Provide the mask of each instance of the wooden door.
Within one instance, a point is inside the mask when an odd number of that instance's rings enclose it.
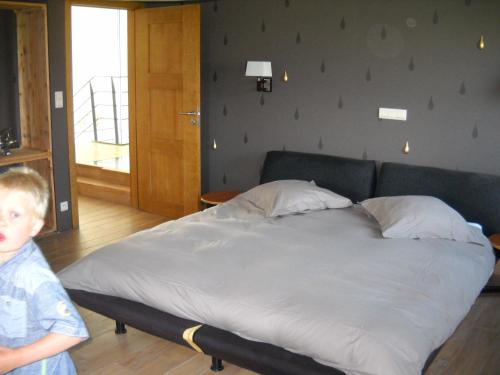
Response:
[[[136,11],[135,21],[136,79],[137,146],[138,188],[138,204],[140,209],[174,218],[197,211],[199,206],[200,188],[200,121],[198,109],[200,105],[200,5],[190,5],[175,7],[141,9]],[[194,111],[193,116],[180,114]]]

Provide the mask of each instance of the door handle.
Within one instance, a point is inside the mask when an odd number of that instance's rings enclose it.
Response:
[[[179,115],[196,116],[198,117],[196,118],[192,118],[189,122],[193,125],[199,125],[199,118],[201,114],[198,108],[197,110],[189,112],[180,112]]]
[[[180,112],[179,115],[188,115],[195,116],[199,116],[202,114],[198,111],[194,111],[190,112]]]

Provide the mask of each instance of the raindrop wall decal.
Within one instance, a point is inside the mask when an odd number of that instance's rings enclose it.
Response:
[[[384,40],[385,40],[387,36],[387,32],[385,26],[383,26],[381,30],[381,39]]]
[[[472,133],[472,137],[473,139],[477,139],[479,134],[478,131],[478,129],[477,124],[476,124],[473,129]]]
[[[228,37],[226,32],[224,35],[224,40],[223,42],[226,47],[228,44]]]
[[[296,38],[296,44],[300,44],[302,42],[302,38],[300,33],[298,31]]]
[[[346,26],[346,22],[344,17],[342,17],[340,24],[340,28],[341,30],[345,30]]]
[[[437,9],[434,13],[433,18],[432,20],[433,24],[438,24],[439,22],[439,16],[437,12]]]
[[[262,94],[261,93],[260,101],[259,101],[261,106],[263,106],[265,103],[264,95]]]
[[[366,147],[365,147],[363,152],[362,154],[362,158],[363,160],[367,160],[368,158]]]
[[[213,82],[217,82],[218,78],[217,73],[215,70],[212,78],[213,80]]]
[[[433,110],[435,106],[434,104],[433,97],[431,96],[429,101],[428,104],[428,109],[432,111]]]
[[[484,50],[485,46],[484,36],[482,35],[481,35],[479,40],[477,44],[478,49],[483,50]]]
[[[244,144],[247,144],[248,142],[248,136],[246,132],[245,131],[243,142],[244,140]]]
[[[227,177],[225,172],[222,179],[222,182],[225,186],[227,183]]]
[[[217,149],[217,144],[215,138],[213,140],[212,149],[215,150]]]
[[[216,2],[218,1],[214,2],[213,9],[214,12],[217,12],[218,10],[218,2]]]
[[[470,6],[471,4],[471,0],[465,0],[465,4],[466,6]]]
[[[321,150],[323,149],[323,144],[322,139],[320,136],[318,143],[318,149]]]
[[[461,96],[462,95],[465,95],[466,93],[466,88],[465,83],[466,82],[462,81],[459,92]]]
[[[289,7],[290,5],[290,0],[285,0],[285,5],[284,3],[285,7]]]
[[[282,79],[284,83],[288,82],[288,78],[289,80],[287,71],[285,68],[284,73]]]
[[[413,57],[411,57],[408,67],[408,68],[410,71],[414,71],[415,67]]]
[[[227,116],[228,112],[226,105],[224,105],[223,110],[223,112],[222,112],[224,116]]]
[[[338,108],[341,109],[343,108],[343,101],[342,96],[340,96],[338,102]]]
[[[266,25],[264,20],[262,20],[261,29],[262,32],[266,32]]]
[[[301,117],[300,116],[298,108],[295,110],[294,116],[295,120],[297,120]]]
[[[410,150],[409,142],[407,140],[404,146],[402,151],[405,155],[409,154]]]
[[[321,73],[325,73],[326,69],[326,65],[324,60],[322,60],[320,68]]]
[[[366,73],[365,78],[367,82],[370,82],[372,78],[371,73],[371,72],[370,68],[368,68]]]

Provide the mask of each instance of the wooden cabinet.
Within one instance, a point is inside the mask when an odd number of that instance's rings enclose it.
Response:
[[[47,20],[47,9],[45,4],[0,1],[0,9],[11,9],[16,14],[17,53],[19,97],[20,140],[20,148],[12,150],[12,154],[8,156],[0,156],[0,166],[4,167],[18,164],[22,164],[37,170],[49,183],[51,198],[43,232],[54,231],[56,227],[52,154],[48,57]]]

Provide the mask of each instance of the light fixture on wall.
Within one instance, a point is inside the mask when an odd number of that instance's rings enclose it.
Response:
[[[250,77],[257,77],[257,91],[266,92],[272,92],[272,69],[271,62],[265,61],[248,61],[247,63],[245,76]]]

